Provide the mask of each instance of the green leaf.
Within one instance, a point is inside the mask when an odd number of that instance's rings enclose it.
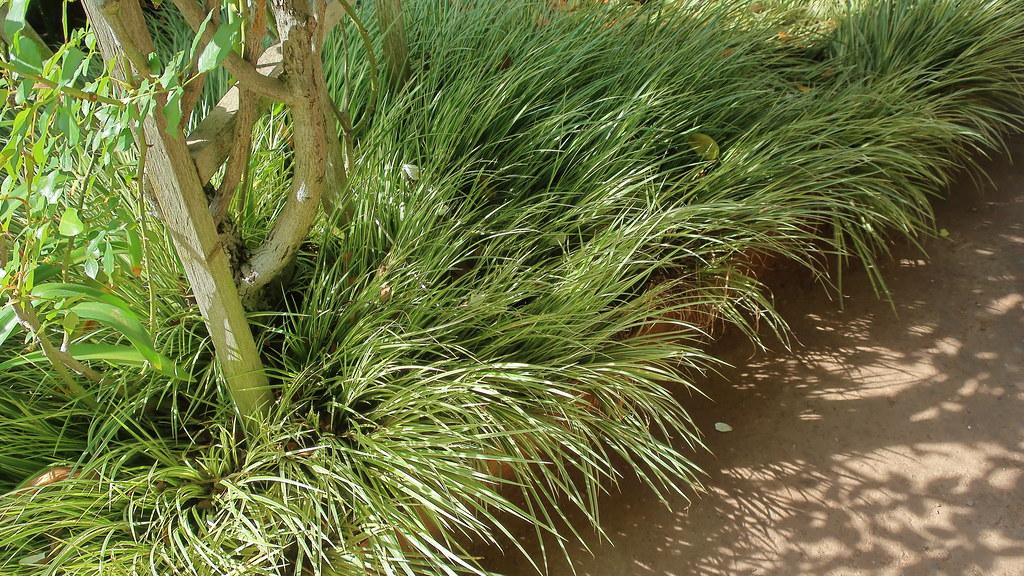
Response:
[[[25,25],[25,17],[29,0],[12,0],[8,6],[7,14],[3,22],[3,36],[10,39],[14,34],[22,29]]]
[[[163,89],[170,90],[174,86],[178,86],[178,71],[172,66],[167,66],[157,81]],[[140,92],[144,92],[146,86],[140,86]]]
[[[139,352],[157,369],[162,369],[162,357],[156,350],[148,332],[139,319],[130,310],[101,301],[86,301],[75,305],[70,309],[83,319],[96,321],[116,331],[126,337]]]
[[[18,71],[42,76],[43,58],[39,46],[31,39],[17,34],[14,38],[11,52],[13,57],[9,63]]]
[[[45,567],[47,554],[44,551],[39,553],[33,554],[19,558],[18,564],[22,566]]]
[[[98,274],[99,270],[99,264],[97,259],[92,257],[88,257],[85,261],[84,266],[84,271],[87,276],[91,279],[95,279]]]
[[[168,93],[167,101],[163,108],[163,111],[167,125],[167,131],[173,135],[177,134],[182,116],[181,101],[184,91],[181,86],[175,88]]]
[[[23,287],[26,291],[31,291],[35,284],[35,275],[36,269],[31,267],[25,275],[22,283]]]
[[[40,245],[46,245],[49,239],[50,235],[50,224],[44,221],[37,226],[33,234],[38,241],[39,239]]]
[[[13,138],[14,136],[18,135],[20,136],[23,128],[27,128],[27,123],[33,111],[30,109],[23,109],[15,117],[12,124],[11,131],[9,136]]]
[[[55,282],[37,285],[31,292],[32,297],[44,300],[73,299],[81,299],[102,302],[120,308],[130,314],[135,315],[130,306],[126,301],[115,295],[98,288],[87,285]]]
[[[70,85],[74,83],[77,78],[81,63],[84,60],[85,54],[76,48],[72,47],[66,53],[61,65],[60,82],[63,85]]]
[[[38,138],[32,146],[32,153],[34,162],[38,165],[44,165],[47,159],[48,135],[49,134],[43,133]]]
[[[135,348],[128,346],[105,344],[76,344],[69,347],[68,353],[80,361],[99,361],[114,365],[141,367],[153,364]],[[0,364],[0,373],[15,367],[28,364],[44,364],[49,362],[41,351],[37,351],[12,358]],[[188,381],[194,380],[190,374],[168,358],[161,356],[160,368],[155,367],[161,374],[177,380]]]
[[[80,319],[79,315],[73,311],[68,311],[65,316],[62,322],[62,326],[65,332],[69,334],[73,333],[77,327],[79,323]]]
[[[23,78],[19,84],[15,96],[16,104],[23,105],[30,101],[35,93],[33,81],[27,78]],[[27,109],[30,111],[33,109]]]
[[[66,283],[48,283],[36,286],[32,293],[33,298],[52,300],[67,298],[86,300],[71,307],[70,310],[76,313],[80,318],[99,322],[126,336],[139,352],[157,368],[162,370],[161,362],[165,360],[156,350],[149,334],[138,317],[127,302],[117,296],[91,286]]]
[[[143,249],[141,239],[138,233],[132,230],[127,230],[128,248],[128,253],[132,274],[138,277],[141,273],[141,269],[143,256]]]
[[[58,185],[58,171],[54,170],[39,179],[36,190],[45,197],[49,204],[53,204],[57,202],[60,197],[62,191],[62,187]]]
[[[37,281],[44,282],[61,275],[63,272],[62,266],[44,263],[38,263],[33,270],[34,275]]]
[[[65,133],[68,143],[71,147],[76,147],[80,139],[80,128],[78,124],[70,115],[65,108],[60,108],[60,114],[69,116],[68,128]]]
[[[83,232],[85,228],[84,224],[79,217],[76,209],[68,207],[64,212],[61,218],[58,229],[59,233],[64,236],[73,237]]]
[[[202,37],[205,33],[207,27],[213,16],[212,10],[206,17],[201,24],[193,38],[189,52],[190,57],[191,56],[195,55]]]
[[[103,270],[108,278],[112,276],[114,272],[114,267],[115,261],[113,249],[110,243],[108,242],[105,247],[103,258]]]
[[[240,30],[241,19],[233,19],[235,20],[223,23],[218,29],[211,40],[204,48],[198,59],[197,68],[199,73],[209,72],[219,66],[231,52]]]
[[[162,65],[158,54],[154,51],[147,54],[147,64],[150,72],[154,74],[154,75],[160,72]],[[140,88],[143,88],[149,84],[148,79],[144,79],[140,85]]]
[[[9,304],[0,309],[0,345],[1,347],[14,330],[19,326],[19,322],[15,312],[12,306]]]
[[[723,422],[717,422],[714,426],[716,431],[724,433],[730,432],[734,429],[728,424]]]
[[[716,141],[706,134],[700,133],[694,133],[687,136],[687,141],[696,154],[706,161],[714,161],[718,159],[719,155],[719,147]]]

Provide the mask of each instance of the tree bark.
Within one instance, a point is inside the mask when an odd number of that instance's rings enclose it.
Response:
[[[230,153],[240,103],[239,96],[240,88],[234,85],[229,90],[188,136],[187,143],[197,167],[201,181],[204,185],[211,179]],[[275,78],[279,77],[283,70],[281,45],[278,43],[268,48],[260,55],[256,68],[262,74]],[[324,27],[328,31],[338,24],[343,15],[343,10],[338,1],[330,0],[326,9]],[[266,99],[261,99],[260,106],[266,105]]]
[[[146,151],[145,173],[151,184],[165,224],[168,229],[209,332],[230,394],[240,415],[249,418],[265,413],[273,401],[266,375],[237,290],[227,256],[219,238],[196,167],[190,155],[180,128],[171,134],[161,113],[153,111],[143,121]],[[85,0],[84,4],[105,60],[115,62],[123,78],[131,83],[134,75],[126,60],[126,48],[146,55],[153,51],[152,41],[148,34],[138,0]],[[158,98],[156,110],[162,109],[165,98]]]
[[[289,264],[312,226],[322,198],[345,186],[345,174],[340,158],[341,147],[335,122],[334,106],[328,92],[322,67],[321,49],[328,25],[326,3],[297,0],[272,0],[271,4],[281,41],[281,78],[290,93],[293,133],[294,168],[292,189],[281,213],[264,243],[253,252],[249,260],[242,268],[239,288],[243,299],[251,298],[279,274]]]
[[[390,90],[395,91],[402,87],[409,76],[408,51],[408,43],[403,18],[401,0],[376,0],[375,7],[379,26],[383,35],[384,43],[384,57],[386,65]]]
[[[327,91],[321,56],[324,36],[340,17],[339,5],[331,0],[270,0],[280,42],[254,62],[255,52],[228,55],[223,65],[239,80],[222,102],[186,140],[180,128],[170,133],[161,112],[150,113],[142,122],[147,149],[145,171],[212,338],[234,402],[242,414],[258,414],[268,408],[273,398],[241,302],[254,297],[288,266],[313,224],[321,204],[345,186],[346,175],[335,117],[335,107]],[[294,163],[293,186],[282,211],[265,240],[242,265],[237,281],[219,238],[203,187],[232,151],[231,137],[251,129],[252,117],[264,97],[288,103],[292,114]],[[132,83],[134,76],[128,60],[135,61],[140,73],[145,73],[145,55],[154,51],[138,0],[85,0],[85,5],[105,59],[115,62],[123,78]],[[205,9],[193,0],[172,0],[195,30],[205,17]],[[226,202],[237,180],[235,172],[248,161],[247,155],[231,159],[232,170],[220,198]],[[159,97],[155,108],[160,111],[166,98]],[[208,42],[214,31],[208,28],[203,35]]]

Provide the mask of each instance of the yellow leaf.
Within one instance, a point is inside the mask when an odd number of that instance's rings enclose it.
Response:
[[[719,155],[719,147],[716,141],[705,133],[694,133],[687,136],[687,141],[696,154],[706,161],[714,161],[718,159]]]

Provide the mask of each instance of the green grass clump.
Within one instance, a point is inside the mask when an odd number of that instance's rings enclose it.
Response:
[[[614,486],[624,462],[660,494],[692,492],[701,474],[686,457],[702,441],[679,400],[698,391],[693,379],[716,362],[702,351],[711,316],[738,326],[756,339],[755,321],[785,333],[765,288],[749,272],[750,259],[764,254],[794,260],[827,277],[851,257],[873,270],[892,232],[913,238],[932,229],[930,199],[977,152],[997,148],[1003,133],[1019,128],[1024,74],[1024,4],[983,0],[862,1],[854,2],[656,2],[562,11],[532,2],[407,2],[413,77],[401,91],[374,98],[363,46],[353,25],[334,35],[327,57],[338,102],[363,119],[348,189],[352,214],[324,220],[281,289],[279,312],[254,313],[279,399],[261,433],[244,439],[234,427],[228,399],[219,395],[209,347],[164,239],[155,235],[147,273],[117,287],[153,324],[164,353],[191,368],[195,381],[170,383],[150,373],[112,371],[96,410],[57,400],[53,375],[23,367],[11,370],[0,404],[0,460],[8,492],[0,501],[0,574],[479,574],[467,546],[484,540],[516,545],[503,535],[510,518],[526,519],[542,531],[574,536],[565,518],[573,507],[598,526],[598,495]],[[287,120],[277,115],[261,125],[251,202],[239,210],[238,226],[255,239],[277,205],[264,192],[285,187],[277,144],[288,132]],[[14,488],[42,469],[66,466],[69,478],[41,487]],[[18,346],[6,343],[0,358],[17,356]]]

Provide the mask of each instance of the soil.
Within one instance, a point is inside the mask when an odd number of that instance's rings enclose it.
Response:
[[[842,301],[796,276],[775,287],[776,302],[794,331],[793,351],[756,352],[736,337],[717,343],[714,352],[734,366],[700,384],[712,399],[681,398],[705,434],[710,452],[694,456],[706,472],[706,493],[668,498],[667,506],[627,474],[618,491],[602,499],[602,527],[608,539],[585,532],[586,545],[566,544],[580,576],[778,575],[1024,576],[1024,166],[1015,167],[1004,159],[984,166],[991,182],[959,181],[937,208],[942,237],[924,241],[924,252],[907,242],[897,242],[883,270],[892,300],[879,299],[863,271],[847,272]],[[530,564],[506,544],[507,556],[493,550],[484,562],[488,568],[511,576],[537,574]],[[559,576],[573,572],[548,541],[549,572]],[[525,548],[537,551],[537,541],[522,537]],[[732,432],[717,432],[715,423],[728,423]],[[1014,140],[1010,148],[1024,152],[1024,140]]]

